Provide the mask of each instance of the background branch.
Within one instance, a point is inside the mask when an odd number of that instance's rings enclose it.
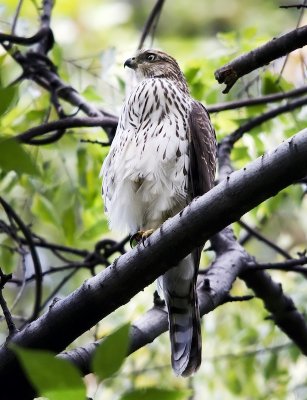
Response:
[[[151,31],[153,37],[159,19],[165,0],[157,0],[147,20],[144,25],[139,44],[137,49],[139,50],[143,48],[146,39],[150,33]]]
[[[215,78],[220,84],[225,83],[226,87],[222,93],[228,93],[229,91],[239,78],[249,73],[258,68],[268,64],[272,61],[286,55],[291,52],[306,45],[307,43],[307,26],[303,26],[272,40],[252,51],[242,55],[236,58],[229,63],[215,71]]]

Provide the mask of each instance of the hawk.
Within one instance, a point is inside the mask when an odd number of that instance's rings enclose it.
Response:
[[[191,97],[186,81],[175,59],[162,51],[151,49],[138,51],[134,57],[128,59],[124,65],[134,70],[139,83],[128,97],[122,108],[116,133],[109,153],[102,166],[103,185],[102,189],[105,207],[111,229],[132,234],[139,232],[151,232],[181,210],[195,197],[203,194],[212,188],[214,184],[216,157],[216,144],[215,133],[208,113],[203,105]],[[196,285],[201,249],[199,247],[158,279],[158,291],[164,297],[168,311],[172,366],[176,375],[188,376],[197,370],[201,362],[201,344],[200,321],[196,289]]]

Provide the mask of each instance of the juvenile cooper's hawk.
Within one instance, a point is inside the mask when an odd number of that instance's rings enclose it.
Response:
[[[186,81],[175,59],[163,52],[153,49],[140,51],[124,63],[135,71],[139,82],[126,101],[122,109],[116,134],[109,153],[102,167],[104,205],[109,218],[110,228],[124,232],[134,233],[158,228],[166,219],[173,216],[185,207],[193,198],[202,194],[212,188],[214,182],[216,147],[215,133],[205,107],[190,96]],[[188,376],[197,370],[201,362],[201,344],[200,321],[196,289],[196,284],[201,248],[189,255],[158,279],[158,286],[164,297],[168,310],[173,369],[177,375]]]

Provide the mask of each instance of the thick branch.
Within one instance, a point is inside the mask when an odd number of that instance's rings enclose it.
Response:
[[[307,174],[307,128],[279,146],[273,151],[259,158],[241,170],[235,172],[203,196],[195,200],[176,216],[168,220],[146,240],[145,246],[141,244],[134,249],[120,257],[108,268],[94,277],[84,282],[82,286],[64,299],[57,302],[41,317],[27,326],[23,331],[13,336],[12,341],[22,346],[48,349],[59,353],[77,337],[122,305],[127,303],[133,296],[153,281],[195,248],[200,246],[214,234],[238,219],[245,213],[260,203]],[[18,369],[11,351],[4,345],[0,351],[0,379],[3,383],[2,390],[12,390],[11,385],[5,387],[12,373],[16,376]],[[17,377],[22,383],[22,374]],[[266,274],[260,271],[253,274]]]
[[[239,78],[249,73],[258,68],[268,64],[272,61],[286,55],[291,52],[306,45],[307,43],[307,25],[292,31],[278,38],[275,38],[256,49],[250,52],[238,57],[226,65],[216,70],[215,75],[216,80],[220,83],[225,83],[226,87],[222,93],[228,93],[229,91]]]

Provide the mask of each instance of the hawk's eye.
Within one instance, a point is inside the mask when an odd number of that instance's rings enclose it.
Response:
[[[146,57],[147,60],[150,61],[154,61],[156,57],[154,54],[148,54]]]

